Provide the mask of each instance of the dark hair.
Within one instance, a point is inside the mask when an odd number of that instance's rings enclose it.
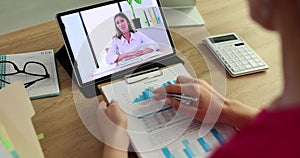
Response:
[[[128,25],[128,27],[129,31],[133,33],[136,32],[136,31],[132,25],[128,17],[122,12],[119,13],[114,16],[114,20],[116,31],[116,35],[113,37],[116,37],[120,39],[122,37],[123,33],[120,31],[115,22],[115,20],[118,16],[123,18],[127,21]]]

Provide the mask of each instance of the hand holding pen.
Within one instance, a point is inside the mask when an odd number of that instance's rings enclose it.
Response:
[[[162,87],[151,91],[154,93],[154,98],[158,100],[165,99],[166,99],[165,105],[166,104],[173,106],[177,109],[180,105],[190,105],[196,107],[197,107],[199,99],[198,98],[199,96],[197,90],[199,89],[197,85],[188,84],[187,82],[183,82],[183,83],[179,81],[180,77],[176,79],[176,84],[172,84],[164,87]],[[186,81],[190,81],[192,80],[191,78],[187,78],[188,80]],[[196,90],[196,91],[192,91],[192,89]],[[183,77],[184,79],[187,77]]]
[[[195,116],[195,118],[202,121],[204,117],[209,106],[215,106],[222,107],[226,103],[226,99],[217,92],[206,82],[202,80],[194,79],[189,77],[183,76],[179,76],[176,81],[176,84],[172,84],[165,87],[162,87],[152,90],[154,94],[154,99],[160,100],[162,99],[166,99],[165,104],[173,106],[176,109],[190,116]],[[187,100],[190,102],[185,102]]]

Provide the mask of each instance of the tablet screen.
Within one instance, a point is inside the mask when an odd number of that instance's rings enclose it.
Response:
[[[175,54],[174,47],[163,16],[159,4],[156,0],[148,0],[144,1],[140,4],[133,0],[131,5],[126,1],[113,1],[73,10],[58,14],[57,18],[60,29],[62,33],[69,56],[73,64],[76,76],[80,86],[88,85],[88,83],[100,81],[113,75],[121,75],[127,70],[152,61],[161,59]]]

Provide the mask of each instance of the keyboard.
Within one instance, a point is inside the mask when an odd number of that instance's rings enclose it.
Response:
[[[119,67],[124,67],[138,62],[151,58],[160,54],[159,52],[155,51],[153,51],[153,52],[145,54],[129,60],[123,60],[119,62],[118,63]]]
[[[124,67],[128,65],[129,65],[142,61],[142,59],[138,57],[128,60],[123,60],[119,62],[118,63],[119,67]]]

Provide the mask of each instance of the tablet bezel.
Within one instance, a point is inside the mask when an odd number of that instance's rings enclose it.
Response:
[[[164,24],[169,41],[173,52],[164,56],[157,58],[145,63],[141,63],[135,66],[128,68],[129,69],[119,71],[109,75],[104,76],[94,80],[83,83],[80,76],[80,73],[76,65],[77,65],[68,39],[67,33],[65,32],[64,25],[62,21],[62,17],[71,14],[91,9],[108,5],[117,3],[122,2],[128,0],[112,0],[110,1],[104,2],[97,4],[92,5],[71,10],[59,13],[56,15],[56,19],[61,33],[63,38],[64,43],[67,51],[67,53],[73,69],[73,75],[74,77],[75,75],[78,86],[82,88],[87,87],[92,85],[96,85],[111,81],[113,76],[115,78],[113,79],[121,78],[133,72],[142,71],[146,69],[148,69],[152,67],[156,67],[156,64],[151,64],[154,63],[159,63],[159,61],[171,58],[176,55],[176,51],[170,32],[169,32],[167,23],[162,9],[159,0],[156,0],[159,9],[162,17],[161,17]]]

